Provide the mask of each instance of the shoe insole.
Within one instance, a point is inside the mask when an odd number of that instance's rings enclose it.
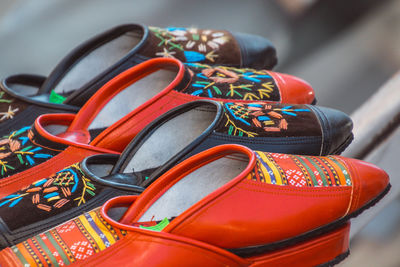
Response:
[[[138,221],[139,222],[154,221],[159,221],[165,218],[171,218],[176,217],[208,195],[236,177],[248,166],[248,158],[243,158],[243,154],[233,154],[228,156],[223,157],[205,165],[187,175],[171,187],[158,199],[150,206]]]
[[[177,73],[177,70],[161,69],[144,77],[133,83],[116,95],[101,109],[89,126],[89,130],[105,128],[110,126],[117,121],[146,102],[166,88],[176,77]]]
[[[195,140],[212,124],[216,117],[217,108],[212,105],[208,105],[191,109],[165,122],[148,136],[133,156],[128,163],[124,164],[123,172],[126,173],[137,172],[158,167],[164,164],[179,152]]]
[[[63,95],[67,95],[73,91],[81,87],[97,75],[116,63],[122,58],[142,40],[142,34],[134,31],[130,31],[113,39],[106,43],[99,46],[91,51],[72,66],[59,82],[53,90],[57,93]]]

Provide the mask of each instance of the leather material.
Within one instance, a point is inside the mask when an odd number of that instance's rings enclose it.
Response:
[[[122,151],[139,131],[158,116],[179,105],[198,99],[199,97],[182,93],[178,90],[188,85],[190,80],[185,79],[188,72],[183,64],[179,60],[168,58],[156,58],[147,61],[128,70],[122,73],[113,79],[104,86],[91,97],[76,115],[43,115],[36,120],[35,127],[45,138],[54,142],[70,146],[83,151],[71,156],[62,152],[55,157],[48,160],[42,164],[1,180],[0,185],[1,192],[0,197],[4,197],[22,187],[29,185],[34,181],[49,176],[54,172],[95,153],[118,153]],[[109,101],[118,93],[137,80],[158,70],[166,67],[170,67],[178,69],[175,79],[165,88],[152,98],[141,105],[103,131],[88,144],[90,138],[90,134],[87,128],[96,115],[102,108]],[[66,131],[58,136],[51,135],[43,127],[47,124],[65,124],[65,120],[72,122]],[[66,157],[65,164],[57,160]],[[250,101],[238,100],[237,103],[245,103]],[[230,99],[222,99],[226,102]]]
[[[235,144],[244,145],[250,148],[259,150],[282,153],[318,155],[324,151],[324,145],[321,134],[323,130],[318,127],[325,127],[319,120],[319,115],[312,120],[303,123],[302,117],[296,116],[296,120],[290,122],[293,123],[299,123],[299,127],[304,127],[311,128],[316,127],[315,132],[319,133],[319,136],[297,136],[298,131],[284,135],[285,137],[274,136],[275,133],[259,133],[252,137],[229,134],[220,127],[228,125],[225,119],[230,111],[225,109],[225,104],[203,100],[186,103],[167,112],[156,119],[152,122],[144,129],[135,138],[125,149],[123,153],[111,172],[111,175],[119,175],[131,159],[135,157],[135,154],[151,135],[161,126],[170,120],[189,110],[197,108],[204,108],[215,105],[217,109],[216,114],[216,119],[209,125],[207,129],[194,140],[184,148],[165,162],[162,166],[158,166],[146,172],[148,179],[141,185],[146,186],[156,179],[175,165],[187,158],[212,147],[224,144]],[[291,105],[295,111],[298,108],[306,108],[303,106]],[[254,133],[257,126],[252,126],[248,130]],[[347,115],[343,115],[343,120],[351,120]],[[161,147],[158,153],[163,153],[163,148]],[[313,106],[310,111],[319,108]],[[259,111],[261,117],[266,115]],[[276,105],[277,109],[282,108],[280,105]],[[242,108],[243,113],[247,113],[243,107]],[[143,180],[136,178],[138,182]],[[351,131],[346,134],[352,135]],[[288,128],[292,127],[289,124]]]
[[[108,154],[89,156],[82,161],[79,168],[94,186],[92,192],[95,197],[88,196],[85,203],[79,205],[86,206],[86,202],[101,198],[96,203],[101,204],[108,199],[103,198],[102,187],[107,185],[113,193],[107,196],[116,195],[121,193],[130,194],[140,194],[147,186],[174,166],[189,157],[212,147],[222,144],[243,144],[250,148],[274,152],[305,153],[313,153],[317,155],[322,151],[322,136],[298,136],[282,137],[265,137],[261,131],[259,135],[251,138],[242,136],[236,136],[221,132],[220,126],[226,125],[225,118],[229,111],[225,109],[225,104],[208,100],[201,100],[184,104],[167,112],[156,119],[143,129],[125,149],[121,156]],[[187,146],[158,166],[137,172],[124,173],[127,164],[136,157],[136,153],[151,135],[167,122],[188,111],[194,109],[208,112],[215,109],[215,117],[208,127]],[[63,219],[65,220],[79,215],[82,209],[75,206],[71,200],[77,196],[63,196],[64,202],[68,200],[69,204],[61,208],[53,208],[55,202],[42,202],[33,204],[25,199],[31,199],[32,190],[41,200],[45,196],[34,191],[42,188],[35,185],[25,188],[15,192],[11,195],[24,195],[23,200],[12,206],[2,205],[8,198],[0,199],[0,216],[6,222],[1,233],[7,236],[8,243],[0,243],[3,246],[17,242],[35,232],[32,227],[38,222],[49,227],[55,226],[54,222],[61,222],[52,218],[64,214]],[[86,117],[72,114],[55,114],[42,116],[37,121],[37,126],[34,130],[37,143],[54,149],[63,150],[67,147],[76,147],[75,143],[88,144],[91,138],[88,132],[83,131],[89,122],[76,120],[76,117]],[[45,125],[65,123],[70,130],[56,136],[52,136],[46,132]],[[102,164],[110,167],[110,173],[101,177],[90,171],[92,164]],[[25,216],[24,221],[20,220],[13,223],[14,219],[20,217],[23,209],[33,209],[30,216]],[[311,122],[305,120],[307,127],[312,128],[312,122],[319,130],[320,126],[318,118],[314,116]],[[283,109],[287,112],[296,112],[296,110],[308,110],[306,106],[291,105],[292,109]],[[46,205],[47,212],[35,215],[41,204]],[[75,165],[58,171],[58,173],[70,173],[69,168],[77,169]],[[46,186],[61,194],[57,186],[51,184]],[[91,112],[96,113],[96,105],[90,108],[85,107],[82,112],[87,109]],[[21,228],[26,229],[24,235],[18,234]],[[159,153],[168,152],[160,146]],[[103,100],[97,99],[95,103],[101,105]],[[268,115],[258,110],[259,116]],[[302,117],[298,114],[296,117],[301,123]],[[282,109],[281,104],[276,106],[276,110]],[[289,120],[289,129],[291,124],[297,122]],[[75,185],[81,185],[79,178]],[[55,179],[54,175],[45,178]],[[295,136],[298,131],[292,132]],[[88,145],[85,149],[91,148]]]
[[[149,37],[148,43],[139,53],[144,56],[151,57],[160,56],[173,57],[188,63],[198,62],[204,64],[211,64],[238,67],[264,68],[271,69],[276,63],[276,54],[275,49],[271,43],[263,37],[251,35],[249,40],[246,40],[242,34],[232,33],[225,30],[207,29],[176,27],[161,28],[157,27],[149,27]],[[236,36],[240,37],[237,40]]]
[[[238,137],[234,137],[228,136],[224,134],[213,132],[198,146],[190,153],[191,156],[196,154],[209,148],[224,144],[230,143],[234,144],[243,145],[253,149],[272,152],[281,153],[299,154],[308,155],[320,155],[321,149],[322,139],[320,136],[304,137],[284,137],[280,138],[278,137],[274,138],[262,137],[258,138]]]
[[[198,240],[221,247],[231,249],[278,243],[284,240],[288,240],[331,224],[352,213],[363,208],[364,204],[377,198],[383,191],[379,191],[384,184],[386,188],[389,184],[387,173],[372,164],[363,164],[351,161],[352,168],[349,168],[352,185],[348,186],[322,187],[318,186],[310,187],[281,186],[259,182],[246,178],[251,171],[257,172],[255,153],[247,148],[235,145],[222,145],[202,152],[186,160],[170,170],[148,187],[124,215],[120,223],[129,225],[137,222],[150,206],[175,184],[182,179],[189,173],[221,157],[235,153],[239,153],[248,158],[248,165],[238,176],[218,189],[208,195],[175,218],[162,231]],[[371,177],[360,177],[360,173],[369,173],[375,176],[373,181],[363,182]],[[372,183],[376,184],[379,189],[372,191]],[[340,157],[340,161],[347,162],[346,158]],[[356,201],[361,198],[369,201]],[[279,166],[285,171],[285,165]]]
[[[42,178],[47,177],[56,172],[73,163],[78,162],[90,155],[102,153],[117,153],[122,151],[131,140],[146,124],[165,111],[185,102],[190,101],[185,98],[181,99],[175,99],[174,94],[170,94],[173,89],[181,83],[184,75],[185,69],[182,63],[173,59],[158,58],[146,62],[125,72],[114,79],[95,94],[84,106],[78,114],[49,114],[40,116],[35,122],[35,128],[39,134],[48,140],[69,146],[66,150],[43,163],[16,174],[0,180],[0,197],[3,197]],[[147,75],[157,70],[157,67],[165,67],[166,65],[179,68],[176,79],[157,95],[122,118],[104,131],[88,144],[90,135],[87,129],[91,122],[105,104],[112,99],[113,96],[143,75]],[[49,133],[45,130],[45,126],[52,124],[70,124],[68,129],[59,136],[55,136]]]
[[[112,78],[132,66],[146,59],[136,59],[137,53],[146,42],[148,35],[148,31],[147,27],[137,24],[127,24],[115,27],[104,32],[86,41],[71,51],[54,69],[48,77],[33,75],[16,75],[5,78],[0,85],[2,91],[22,102],[34,109],[38,109],[38,115],[49,113],[66,112],[74,113],[99,89]],[[74,88],[73,93],[61,104],[50,103],[48,100],[50,93],[65,75],[70,71],[71,67],[81,60],[89,53],[101,44],[105,43],[129,31],[135,31],[142,35],[142,39],[123,57],[114,64],[102,72],[91,79],[79,88]],[[32,124],[37,116],[26,117],[21,114],[17,114],[13,120],[18,121],[19,126],[28,126]],[[1,127],[0,134],[6,134],[20,128],[1,123]],[[36,91],[35,94],[29,94],[19,89],[13,90],[20,85],[28,85],[32,87],[31,91]]]
[[[92,87],[94,83],[99,89],[106,82],[110,79],[103,80],[101,84],[99,82],[102,78],[107,76],[108,73],[114,69],[118,69],[124,62],[128,61],[130,57],[134,56],[145,44],[148,36],[148,29],[144,25],[136,24],[125,24],[114,27],[87,40],[75,48],[62,59],[54,69],[39,90],[40,93],[49,93],[73,65],[87,55],[87,53],[102,44],[114,39],[119,36],[130,31],[134,31],[142,37],[138,44],[123,57],[110,67],[93,79],[88,82],[88,87]],[[125,69],[121,69],[120,72],[124,70]]]
[[[0,266],[22,266],[21,260],[32,266],[39,264],[49,266],[59,258],[68,266],[109,266],[114,263],[124,266],[205,266],[279,266],[283,263],[299,266],[312,266],[325,263],[348,252],[350,223],[346,224],[314,238],[305,240],[297,244],[249,257],[240,257],[224,249],[196,240],[164,232],[151,231],[128,225],[123,225],[112,220],[107,216],[116,208],[127,206],[135,202],[138,196],[122,196],[109,200],[102,208],[101,215],[94,211],[61,225],[49,232],[38,235],[33,239],[26,240],[25,244],[32,248],[29,254],[24,251],[26,247],[19,244],[12,249],[6,248],[0,252]],[[86,243],[85,238],[95,238],[99,231],[104,233],[103,240],[107,238],[110,242],[108,246],[103,246],[89,254],[85,253],[86,247],[79,244]],[[80,231],[76,232],[75,226],[79,221],[84,222],[91,217],[95,219],[88,225],[80,226],[81,230],[86,231],[97,224],[97,233],[87,232],[85,236]],[[48,254],[55,250],[53,246],[49,247],[48,239],[52,239],[59,235],[57,243],[64,249],[58,249],[56,254]],[[69,256],[61,258],[65,251],[69,251]],[[110,236],[111,232],[117,242]],[[14,253],[19,251],[19,257]],[[67,226],[69,231],[64,233]],[[117,234],[126,231],[123,235]],[[103,227],[107,224],[107,230]],[[42,240],[39,244],[37,240]],[[35,243],[39,245],[31,246]]]
[[[245,33],[233,32],[232,34],[239,44],[240,46],[241,54],[242,66],[250,66],[253,68],[265,68],[270,69],[277,64],[276,50],[275,49],[269,40],[263,37],[256,35],[249,34]]]
[[[41,186],[31,186],[26,189],[22,200],[16,206],[10,207],[13,211],[11,212],[4,211],[5,205],[1,211],[0,226],[0,249],[11,246],[23,241],[28,238],[54,227],[68,220],[102,205],[106,201],[113,197],[123,195],[138,194],[145,189],[138,186],[129,178],[121,180],[116,180],[109,177],[99,177],[94,173],[89,170],[92,164],[97,164],[115,162],[119,156],[111,154],[105,154],[103,155],[89,156],[80,164],[74,164],[66,170],[57,172],[62,176],[67,178],[69,174],[74,174],[85,178],[78,178],[73,185],[77,185],[77,194],[80,195],[79,189],[81,182],[78,180],[83,179],[87,182],[91,183],[92,191],[92,196],[87,194],[84,198],[85,202],[80,205],[70,205],[74,202],[77,203],[75,192],[71,196],[62,194],[66,188],[70,195],[72,186],[65,185],[61,191],[55,189],[60,186],[55,183],[43,186],[43,188],[51,188],[52,192],[61,197],[64,204],[54,207],[55,203],[60,201],[47,202],[45,199],[39,200],[47,195],[41,192]],[[53,211],[43,211],[36,206],[40,203]],[[78,173],[67,172],[72,169],[80,168]],[[36,196],[39,203],[31,203],[31,200]],[[53,175],[46,180],[56,179],[57,175]],[[27,216],[26,209],[32,210]]]
[[[281,89],[281,103],[312,103],[315,99],[315,95],[313,90],[310,91],[311,85],[305,81],[292,75],[274,72],[272,75]],[[290,90],[285,90],[285,88],[290,88]]]
[[[117,264],[123,266],[255,266],[297,266],[302,267],[315,266],[330,261],[336,257],[347,252],[349,247],[349,237],[350,223],[330,233],[309,241],[300,244],[263,255],[244,259],[236,256],[211,245],[173,235],[138,229],[132,229],[125,238],[116,244],[94,256],[82,261],[78,261],[70,267],[81,266],[109,266],[113,264]]]
[[[5,116],[10,119],[4,121],[0,118],[1,125],[0,134],[5,135],[18,129],[32,124],[37,116],[48,113],[74,113],[78,111],[98,89],[113,77],[132,66],[141,62],[146,59],[134,53],[135,47],[122,61],[118,66],[110,67],[111,69],[95,77],[81,88],[79,88],[69,95],[65,101],[61,104],[52,103],[48,102],[49,92],[46,93],[44,89],[49,90],[64,76],[69,69],[67,68],[73,61],[72,59],[78,60],[81,53],[74,52],[65,59],[47,79],[41,76],[27,75],[18,75],[7,78],[0,84],[3,93],[8,97],[7,101],[13,101],[11,105],[3,103],[0,107],[9,112]],[[312,87],[300,79],[287,76],[288,81],[277,81],[273,88],[277,98],[271,98],[272,95],[261,93],[262,90],[271,90],[269,89],[257,89],[260,84],[251,84],[255,82],[247,80],[246,84],[240,84],[240,81],[229,85],[240,86],[254,87],[254,92],[245,90],[242,96],[238,98],[237,94],[212,95],[208,92],[198,97],[195,90],[192,100],[205,98],[216,97],[223,102],[228,98],[234,99],[238,102],[247,102],[256,99],[272,102],[300,103],[309,104],[315,99],[307,97],[300,97],[296,94],[314,95]],[[30,96],[27,92],[15,89],[21,85],[28,85],[32,88],[31,91],[40,92]],[[297,84],[303,84],[304,90],[300,92],[295,87],[293,93],[287,92],[293,90],[289,85],[294,84],[289,79],[296,79]],[[279,74],[272,72],[265,72],[267,76],[276,80]],[[185,88],[179,88],[178,92],[189,94],[181,90]],[[263,80],[256,79],[261,85]],[[200,84],[193,84],[192,89]],[[35,110],[32,113],[26,110]],[[190,76],[188,82],[192,82]],[[283,95],[285,95],[285,100],[283,101]],[[244,93],[249,93],[248,97]],[[246,78],[253,79],[251,76]],[[256,96],[260,93],[260,97]]]
[[[85,212],[87,212],[102,205],[106,201],[113,197],[132,194],[132,192],[121,190],[107,189],[102,192],[94,199],[87,202],[86,204],[66,212],[52,216],[51,218],[44,220],[19,228],[15,230],[10,230],[4,221],[0,219],[0,228],[1,232],[0,237],[0,248],[3,249],[7,247],[10,247],[29,238],[33,236],[41,233],[60,224],[65,222],[67,218],[73,218]]]
[[[346,163],[351,171],[357,175],[353,175],[357,181],[353,187],[353,192],[354,196],[350,207],[349,208],[349,212],[355,212],[361,206],[368,204],[371,200],[371,196],[375,196],[380,194],[386,188],[389,183],[389,177],[387,173],[383,170],[370,163],[363,161],[355,159],[346,159],[345,163]]]
[[[105,153],[120,153],[138,132],[157,116],[177,105],[191,101],[197,97],[178,92],[175,88],[184,87],[189,81],[186,68],[180,62],[173,59],[153,59],[127,71],[115,78],[94,95],[82,108],[77,114],[48,114],[40,116],[36,121],[33,129],[37,143],[43,146],[52,148],[62,152],[44,163],[7,178],[0,180],[1,197],[5,197],[38,180],[49,177],[54,173],[83,159],[88,156]],[[93,119],[102,109],[105,104],[130,84],[161,66],[176,66],[179,70],[175,80],[159,94],[108,128],[100,132],[92,141],[91,134],[87,129]],[[141,173],[129,175],[114,173],[106,177],[96,179],[94,174],[88,176],[96,182],[119,190],[126,193],[140,193],[143,189],[139,190],[137,185],[142,185],[144,178]],[[26,223],[18,229],[11,229],[5,224],[3,233],[8,241],[0,245],[12,244],[35,233],[35,229],[47,230],[46,226],[51,227],[57,222],[61,222],[58,215],[53,218],[41,220],[40,223]],[[207,136],[207,133],[197,139],[192,145],[187,147],[183,152],[177,155],[167,164],[156,170],[149,172],[153,177],[157,177],[174,165],[185,158],[191,150]],[[57,135],[51,135],[45,128],[54,124],[68,126],[67,130]],[[222,114],[221,104],[203,100],[199,103],[206,103],[219,106],[219,117],[210,127],[209,131],[213,130],[217,122],[219,122]],[[79,211],[87,210],[87,206],[83,208],[71,210],[64,214],[64,220],[73,216],[77,216]],[[89,161],[102,159],[102,156],[88,158]],[[95,203],[100,204],[107,199],[100,196],[101,201]],[[228,139],[224,142],[235,142],[235,139]],[[108,158],[112,161],[114,157],[109,154]],[[187,107],[194,106],[195,102],[187,105]],[[18,210],[14,210],[13,214],[18,214]],[[23,234],[18,233],[24,228]],[[83,161],[83,169],[85,165],[86,160]]]
[[[318,107],[317,109],[313,109],[319,114],[320,121],[324,130],[323,134],[324,138],[324,143],[323,154],[332,154],[348,139],[353,128],[353,124],[351,120],[347,120],[343,119],[348,116],[341,111],[325,107]]]

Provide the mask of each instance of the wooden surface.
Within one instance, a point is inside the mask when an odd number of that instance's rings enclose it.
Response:
[[[400,137],[400,72],[398,72],[386,83],[359,108],[351,116],[354,123],[354,131],[355,139],[342,155],[362,159],[373,163],[387,171],[390,177],[392,187],[389,193],[379,203],[362,214],[358,217],[352,220],[351,237],[355,237],[361,230],[366,225],[375,217],[390,203],[400,195]]]
[[[354,123],[354,131],[355,138],[351,145],[346,150],[343,154],[344,156],[364,159],[373,150],[377,147],[399,126],[400,120],[400,71],[399,71],[358,109],[351,116]]]

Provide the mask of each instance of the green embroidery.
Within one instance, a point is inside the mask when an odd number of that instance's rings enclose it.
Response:
[[[61,104],[62,103],[66,100],[66,97],[61,96],[63,95],[57,94],[53,89],[50,94],[49,101],[51,103]]]
[[[0,94],[0,103],[9,103],[13,102],[13,100],[5,99],[3,97],[5,93],[6,92],[1,91]]]
[[[147,227],[145,226],[139,226],[139,228],[155,231],[161,231],[169,224],[169,220],[166,218],[163,219],[163,220],[156,225]]]

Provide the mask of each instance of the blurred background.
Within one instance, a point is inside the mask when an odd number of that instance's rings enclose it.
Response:
[[[386,82],[400,69],[400,1],[388,0],[319,1],[315,0],[254,0],[250,1],[232,0],[170,0],[166,1],[158,0],[78,0],[0,0],[0,77],[18,73],[33,73],[47,75],[62,57],[84,40],[113,26],[123,23],[140,23],[157,26],[196,26],[202,28],[213,28],[258,34],[269,38],[277,48],[279,62],[275,70],[299,76],[312,84],[315,90],[319,105],[333,107],[351,114],[362,106],[367,110],[369,102]],[[389,196],[362,216],[353,220],[351,254],[340,266],[400,266],[400,205],[399,162],[397,155],[400,149],[400,130],[396,119],[390,130],[363,158],[375,163],[389,172],[393,186]],[[400,96],[400,82],[395,90]],[[399,114],[392,114],[392,120]],[[385,101],[380,105],[385,108]]]

